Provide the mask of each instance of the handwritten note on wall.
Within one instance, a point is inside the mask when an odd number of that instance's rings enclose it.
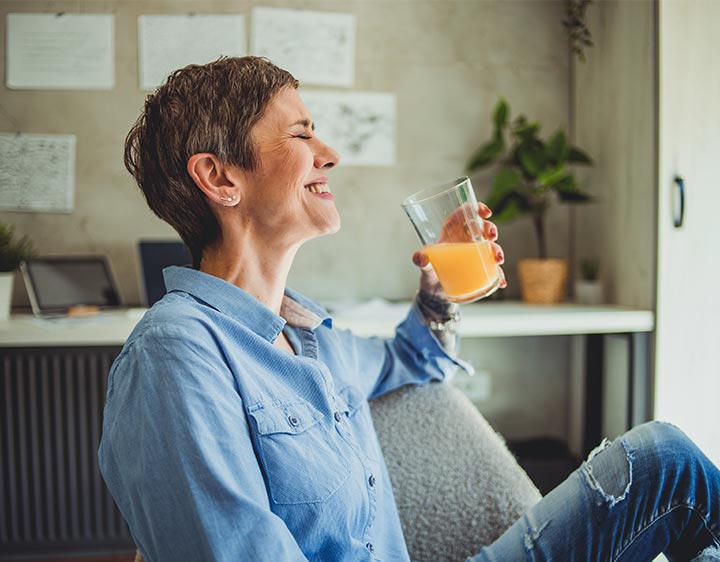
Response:
[[[253,8],[252,13],[252,36],[251,51],[254,55],[267,57],[277,65],[289,71],[304,84],[351,87],[354,83],[355,33],[356,24],[354,15],[350,14],[294,10],[278,8]]]
[[[215,60],[221,56],[244,56],[246,52],[246,41],[244,17],[240,15],[192,15],[147,15],[138,17],[138,26],[140,86],[142,90],[153,90],[162,83],[171,72],[190,64],[204,64]]]
[[[396,99],[394,94],[376,92],[308,91],[301,90],[301,95],[316,126],[316,133],[321,140],[339,152],[343,165],[366,166],[390,166],[395,164]]]
[[[0,133],[0,209],[15,211],[72,212],[74,204],[75,170],[75,155],[76,137],[72,135],[6,134]]]
[[[13,13],[7,15],[6,83],[8,88],[19,89],[111,89],[114,85],[114,16],[109,14],[26,14]]]

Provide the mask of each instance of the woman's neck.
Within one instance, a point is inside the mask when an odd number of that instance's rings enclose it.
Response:
[[[217,244],[204,250],[199,270],[225,280],[243,289],[276,314],[279,314],[289,271],[299,246],[295,245],[278,245],[266,240],[254,240],[252,236],[226,238]]]

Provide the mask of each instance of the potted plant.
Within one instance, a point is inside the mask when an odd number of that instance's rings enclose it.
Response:
[[[0,321],[8,321],[11,302],[12,284],[15,270],[19,267],[20,263],[34,254],[34,249],[32,244],[26,236],[19,239],[15,239],[14,226],[0,222]]]
[[[580,279],[575,280],[575,299],[577,303],[582,304],[595,305],[603,303],[603,290],[599,275],[600,271],[599,260],[592,258],[585,258],[580,261]]]
[[[491,139],[480,147],[467,164],[467,172],[471,173],[492,164],[498,164],[499,168],[493,179],[491,189],[486,202],[493,211],[493,220],[499,223],[527,215],[532,219],[538,246],[538,259],[524,259],[518,263],[522,295],[524,302],[543,303],[561,302],[565,299],[568,270],[567,259],[549,259],[545,231],[545,219],[547,210],[556,199],[566,203],[581,203],[590,201],[592,196],[581,189],[574,174],[568,169],[569,165],[590,165],[593,161],[584,151],[570,144],[564,131],[558,129],[547,141],[539,137],[540,123],[530,121],[522,114],[511,121],[509,107],[505,99],[500,99],[493,111],[494,132]]]

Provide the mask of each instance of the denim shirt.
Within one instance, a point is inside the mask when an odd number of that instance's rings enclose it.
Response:
[[[388,475],[369,410],[368,399],[407,384],[420,384],[443,379],[464,364],[446,353],[412,309],[390,340],[360,338],[335,327],[323,307],[288,289],[278,316],[243,290],[219,278],[192,269],[172,267],[164,271],[168,293],[146,313],[127,340],[109,375],[98,466],[140,550],[149,562],[282,562],[289,561],[356,562],[409,560]],[[281,331],[286,334],[297,355],[272,346]]]

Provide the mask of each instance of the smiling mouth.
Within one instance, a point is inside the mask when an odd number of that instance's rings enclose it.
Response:
[[[317,193],[315,194],[324,193],[331,193],[329,187],[327,183],[312,183],[303,187],[312,193]]]

